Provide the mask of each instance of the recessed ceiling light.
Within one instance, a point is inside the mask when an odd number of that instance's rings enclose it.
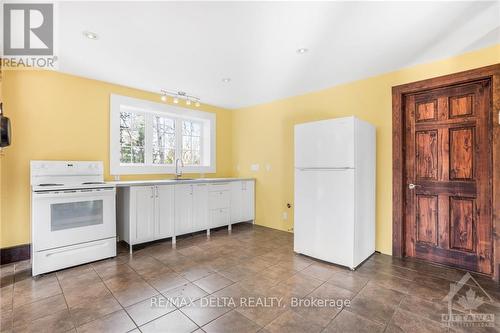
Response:
[[[95,33],[89,31],[85,31],[84,30],[83,35],[89,39],[94,40],[98,39],[98,35]]]
[[[300,48],[295,51],[299,54],[303,54],[308,52],[308,49],[306,48]]]
[[[229,83],[231,80],[231,78],[223,78],[222,81],[224,83]]]

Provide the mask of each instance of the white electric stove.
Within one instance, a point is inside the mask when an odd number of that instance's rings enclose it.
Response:
[[[99,161],[31,161],[31,181],[32,193],[31,202],[32,216],[31,220],[32,228],[32,272],[33,276],[105,258],[116,256],[115,186],[104,182],[103,171],[103,163]]]

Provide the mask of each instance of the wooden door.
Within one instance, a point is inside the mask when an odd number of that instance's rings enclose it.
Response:
[[[405,139],[404,143],[406,192],[405,197],[405,255],[488,274],[492,274],[492,168],[490,104],[490,80],[484,80],[470,83],[431,90],[425,92],[405,95],[404,99],[405,123]]]

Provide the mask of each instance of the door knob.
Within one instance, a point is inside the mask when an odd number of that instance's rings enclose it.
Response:
[[[415,189],[416,187],[420,187],[420,185],[412,184],[412,183],[408,185],[408,188],[411,190]]]

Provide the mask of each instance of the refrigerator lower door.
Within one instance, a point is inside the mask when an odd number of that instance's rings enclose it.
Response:
[[[353,268],[354,234],[354,169],[295,169],[295,200],[294,223],[294,251],[302,254],[333,263]]]

